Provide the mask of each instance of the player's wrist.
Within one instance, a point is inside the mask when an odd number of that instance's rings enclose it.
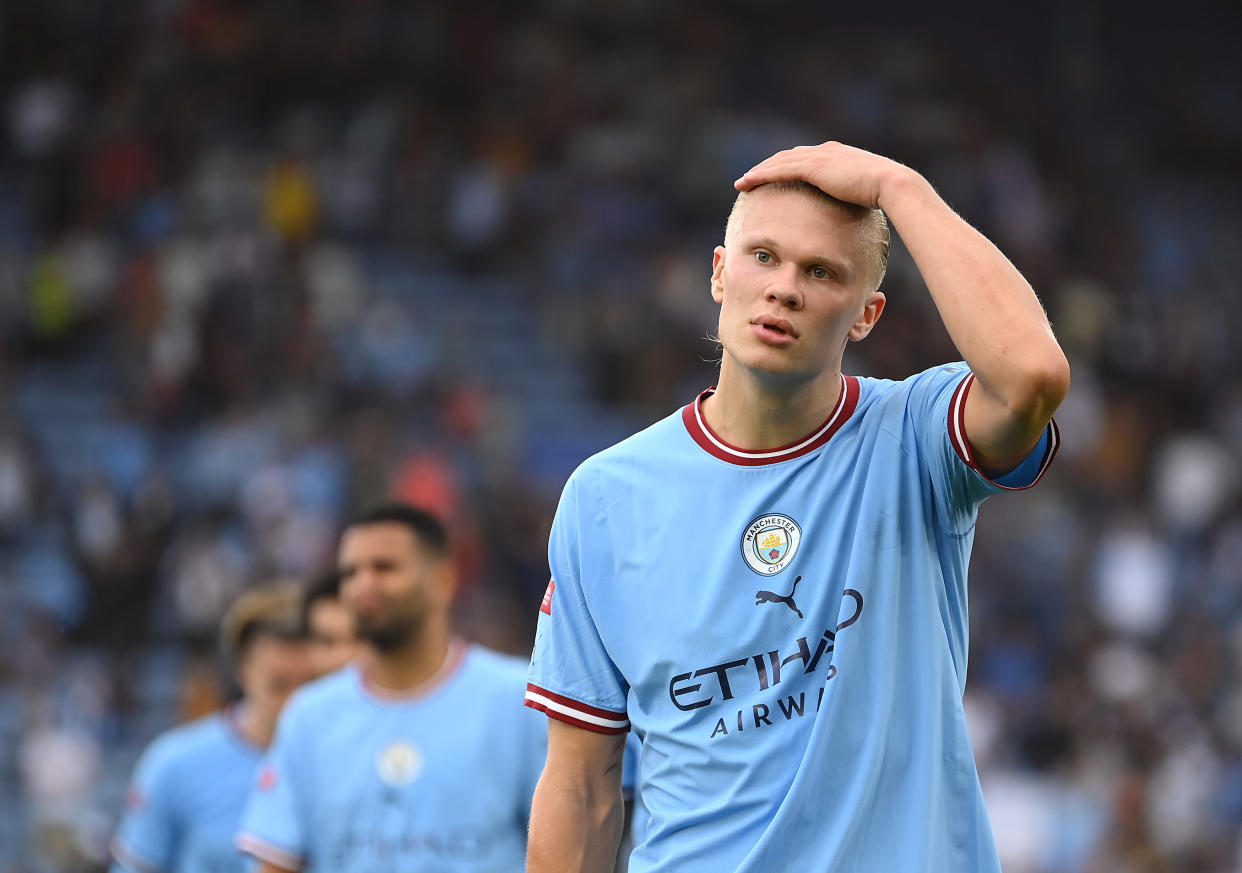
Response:
[[[931,186],[921,174],[909,167],[893,161],[886,173],[882,176],[877,199],[878,207],[891,215],[893,211],[900,208],[901,203],[920,197],[930,195],[934,196],[934,191]]]

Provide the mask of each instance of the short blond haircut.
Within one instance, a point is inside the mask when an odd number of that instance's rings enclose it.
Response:
[[[754,190],[767,189],[782,193],[795,193],[809,198],[827,207],[837,210],[853,220],[866,223],[861,232],[865,245],[874,250],[873,263],[873,281],[869,290],[873,291],[879,288],[886,273],[891,245],[891,233],[887,219],[883,211],[843,201],[831,196],[821,189],[802,180],[767,183],[749,191],[738,192],[726,224],[724,244],[726,248],[736,239],[740,224],[740,207],[749,197]]]
[[[221,622],[219,634],[220,647],[226,659],[235,665],[243,658],[253,640],[260,636],[270,636],[287,640],[304,639],[305,633],[302,617],[302,587],[293,580],[275,580],[251,589],[242,594],[226,612]]]

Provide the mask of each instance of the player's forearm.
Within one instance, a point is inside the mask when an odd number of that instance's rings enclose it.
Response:
[[[918,266],[949,333],[963,359],[970,365],[980,386],[1016,414],[1029,419],[1046,421],[1068,390],[1069,370],[1067,361],[1055,339],[1043,309],[1029,283],[996,246],[950,209],[921,175],[903,169],[885,182],[880,203]]]
[[[297,871],[290,868],[279,866],[267,861],[261,861],[253,873],[297,873]]]
[[[533,800],[528,846],[527,873],[612,873],[621,837],[623,821],[623,802],[619,791],[605,790],[593,791],[590,786],[577,786],[560,783],[546,772],[537,785]]]

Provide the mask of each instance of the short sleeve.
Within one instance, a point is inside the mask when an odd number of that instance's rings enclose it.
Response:
[[[534,649],[528,677],[526,705],[544,712],[550,717],[595,732],[618,734],[629,729],[626,705],[628,686],[605,647],[588,603],[587,586],[608,584],[604,574],[609,563],[602,553],[603,539],[599,534],[603,513],[591,512],[583,496],[584,468],[580,468],[568,482],[558,507],[549,542],[549,561],[552,577],[540,609]]]
[[[137,766],[127,795],[126,810],[112,843],[113,873],[152,873],[156,871],[170,871],[174,866],[179,826],[179,815],[176,806],[174,763],[166,743],[158,740],[145,751]]]
[[[274,741],[260,767],[245,807],[236,839],[236,846],[246,854],[285,869],[301,870],[307,851],[307,837],[309,826],[307,819],[308,798],[304,788],[310,774],[300,764],[300,739],[294,707],[290,705],[280,720]]]
[[[926,469],[941,504],[940,509],[958,526],[973,518],[975,510],[990,495],[1008,490],[1022,490],[1036,485],[1049,468],[1059,447],[1060,435],[1055,421],[1051,421],[1037,444],[1024,460],[1005,475],[992,479],[985,474],[975,459],[965,427],[965,404],[975,378],[965,364],[959,363],[932,369],[913,377],[909,400],[909,409],[918,438],[920,462]]]

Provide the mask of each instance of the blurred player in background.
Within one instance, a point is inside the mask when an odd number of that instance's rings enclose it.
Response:
[[[311,676],[300,611],[301,597],[295,585],[272,585],[249,590],[232,606],[222,621],[220,637],[225,656],[234,668],[243,699],[225,711],[176,728],[155,739],[139,761],[129,794],[128,806],[113,843],[113,873],[225,873],[245,870],[245,858],[234,846],[234,836],[262,757],[273,735],[278,715],[291,692]]]
[[[450,628],[450,610],[457,578],[446,531],[438,520],[421,510],[393,503],[366,514],[346,528],[339,546],[340,595],[355,619],[363,648],[356,662],[307,686],[287,707],[244,816],[237,844],[260,861],[260,871],[351,871],[509,873],[523,868],[530,801],[545,758],[545,726],[521,706],[525,684],[524,662],[458,640]]]
[[[340,579],[338,574],[334,571],[320,577],[306,591],[303,601],[303,619],[308,638],[311,666],[315,676],[320,677],[343,667],[356,656],[358,649],[357,633],[353,616],[340,597]]]
[[[836,143],[781,152],[747,173],[712,268],[711,293],[720,307],[719,337],[724,351],[718,384],[676,414],[582,464],[565,487],[549,545],[553,577],[541,609],[526,702],[550,715],[548,762],[534,801],[528,869],[533,873],[609,870],[618,841],[622,737],[632,724],[642,739],[637,791],[647,821],[630,861],[630,872],[906,871],[1000,873],[966,728],[962,700],[967,660],[967,566],[978,506],[990,494],[1034,485],[1052,460],[1058,437],[1050,418],[1068,390],[1069,368],[1032,288],[991,243],[952,212],[921,175],[886,158]],[[900,382],[845,376],[841,370],[846,343],[867,337],[886,306],[880,288],[890,243],[884,212],[901,234],[965,363],[935,367]]]

